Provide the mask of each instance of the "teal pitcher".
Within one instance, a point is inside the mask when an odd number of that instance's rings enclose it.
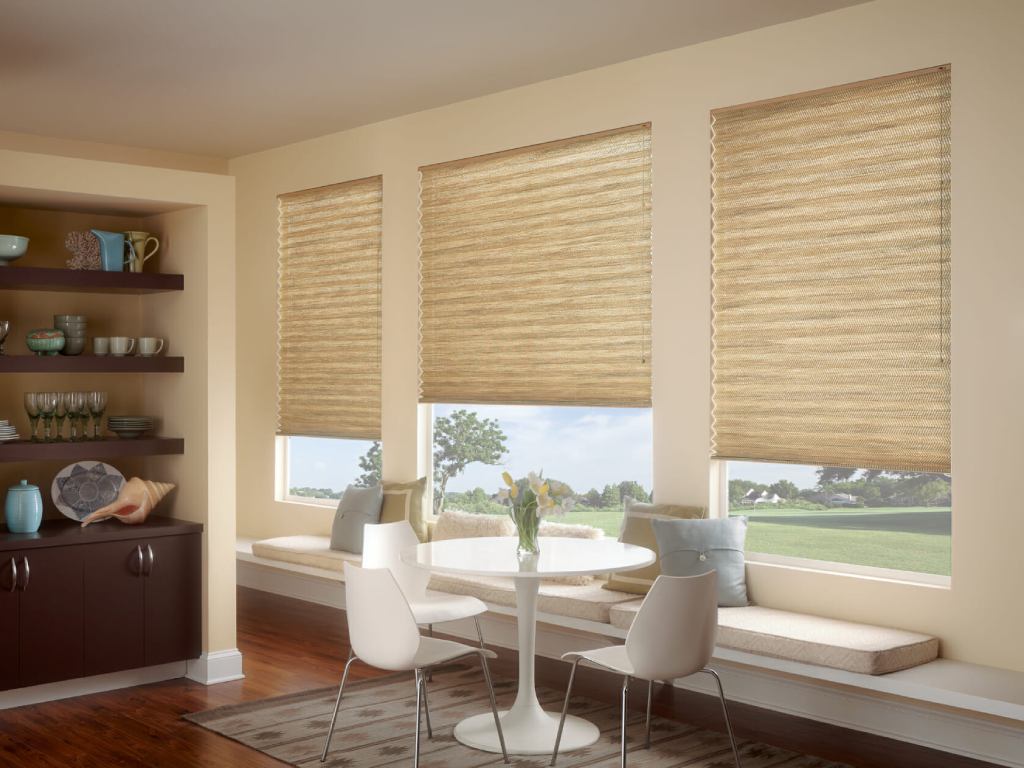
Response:
[[[116,233],[92,229],[91,231],[99,241],[102,267],[104,271],[123,271],[125,263],[125,237],[123,233]]]

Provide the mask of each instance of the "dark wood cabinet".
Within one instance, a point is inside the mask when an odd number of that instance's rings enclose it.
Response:
[[[47,523],[38,534],[0,534],[0,690],[28,686],[195,658],[201,653],[201,525],[153,517],[142,526],[129,527],[112,520],[83,529],[72,523]]]

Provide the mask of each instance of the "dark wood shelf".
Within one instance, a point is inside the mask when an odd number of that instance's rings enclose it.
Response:
[[[43,356],[29,355],[0,355],[0,374],[6,373],[184,373],[184,358],[167,356],[126,356],[122,357],[87,355],[67,356],[63,355]]]
[[[146,437],[134,439],[123,439],[114,437],[80,442],[57,442],[45,443],[41,442],[19,441],[0,443],[0,463],[27,461],[56,460],[66,461],[111,459],[142,456],[184,454],[184,438]]]
[[[63,518],[44,521],[38,532],[23,534],[11,533],[0,527],[0,551],[24,550],[33,548],[97,543],[126,540],[144,539],[203,532],[202,524],[162,516],[152,515],[144,523],[137,525],[126,525],[117,520],[111,519],[95,523],[83,528],[73,520]]]
[[[94,270],[76,270],[53,268],[8,266],[0,268],[0,290],[24,290],[70,292],[114,293],[140,294],[173,291],[184,290],[184,276],[180,274],[113,272]]]

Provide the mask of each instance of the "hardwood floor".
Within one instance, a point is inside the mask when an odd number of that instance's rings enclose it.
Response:
[[[0,711],[0,766],[15,768],[211,767],[281,768],[279,762],[180,719],[183,714],[219,706],[335,685],[348,651],[342,612],[253,590],[238,589],[238,645],[244,656],[246,679],[208,687],[184,679]],[[733,703],[730,708],[738,735],[866,768],[980,768],[986,764],[886,739]],[[713,729],[722,729],[717,699],[663,686],[654,697],[657,713]],[[579,693],[616,701],[619,682],[610,675],[581,669],[577,684]],[[564,686],[568,666],[549,660],[538,660],[538,679],[552,686]],[[514,657],[504,652],[495,667],[497,673],[514,675]],[[358,663],[352,667],[353,680],[383,674]],[[642,707],[640,686],[636,686],[638,698],[633,706]]]

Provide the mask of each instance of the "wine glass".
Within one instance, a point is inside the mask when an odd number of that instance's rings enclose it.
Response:
[[[58,393],[54,392],[44,392],[38,393],[39,401],[39,408],[44,424],[44,442],[52,442],[51,432],[53,419],[56,408],[58,397]]]
[[[87,401],[87,406],[89,411],[92,415],[93,439],[97,440],[101,439],[100,429],[107,402],[107,393],[100,391],[88,392]]]
[[[76,441],[83,439],[84,435],[79,435],[79,426],[81,422],[81,417],[85,407],[85,397],[83,392],[71,392],[66,394],[68,395],[68,411],[71,423],[70,441]]]
[[[30,439],[33,443],[38,441],[37,434],[37,429],[40,413],[38,398],[38,393],[32,392],[28,392],[24,394],[24,401],[25,409],[30,419],[31,431]]]
[[[54,414],[55,416],[55,441],[63,441],[63,424],[65,419],[68,415],[68,393],[58,393]]]

